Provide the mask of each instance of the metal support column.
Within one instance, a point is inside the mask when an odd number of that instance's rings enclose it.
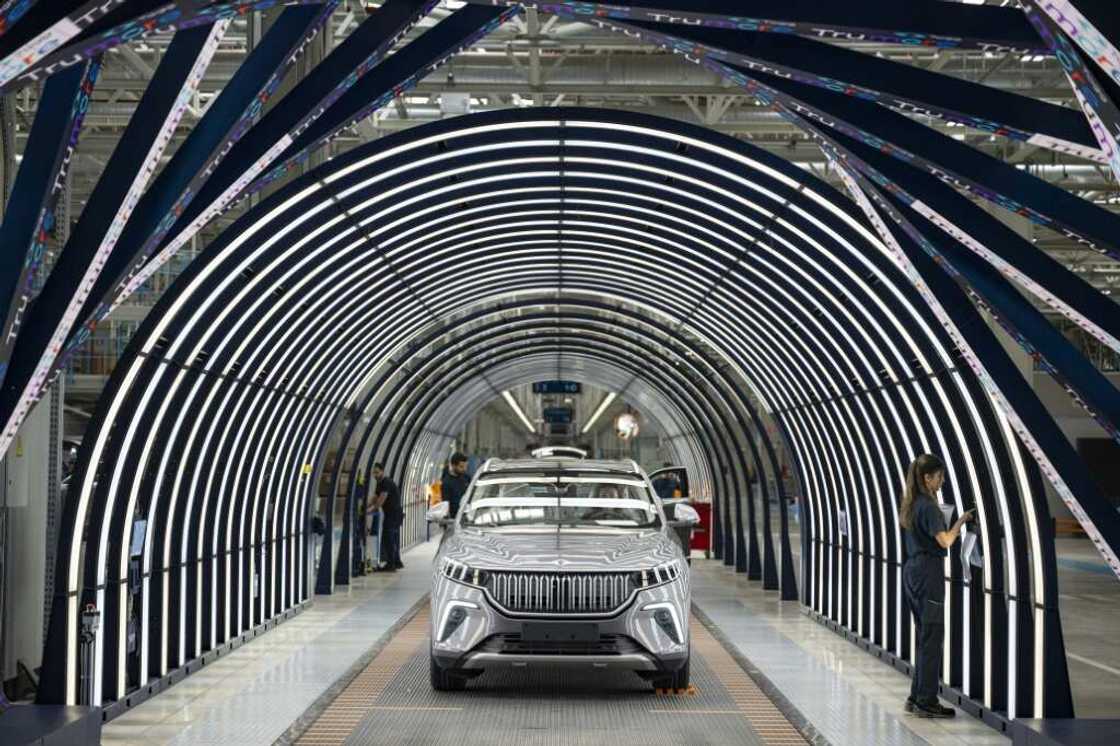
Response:
[[[45,523],[45,547],[46,559],[44,573],[44,582],[43,635],[46,640],[47,629],[54,592],[54,575],[59,534],[59,523],[63,509],[62,480],[64,390],[65,383],[61,374],[50,389],[49,398],[50,413],[49,418],[47,501]]]

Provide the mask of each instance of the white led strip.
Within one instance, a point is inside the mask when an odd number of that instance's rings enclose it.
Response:
[[[0,435],[0,454],[6,453],[19,427],[38,398],[55,359],[59,353],[111,252],[156,169],[184,114],[192,102],[207,68],[231,22],[225,19],[214,24],[162,126],[155,138],[123,200],[100,243],[62,317],[52,334],[45,350],[17,402],[9,419]]]
[[[846,424],[837,420],[844,420],[837,411],[831,412],[825,412],[821,413],[815,412],[807,414],[816,424],[811,429],[818,430],[821,434],[820,438],[814,438],[814,440],[818,440],[826,438],[829,431],[836,431],[837,426],[850,435],[853,435],[853,443],[857,441],[862,442],[862,436],[856,436],[852,431],[848,429]],[[783,387],[774,382],[770,386],[766,386],[769,390],[764,393],[764,401],[777,401],[782,399],[782,395],[777,392]],[[324,437],[321,435],[316,435],[316,436],[301,440],[299,446],[291,445],[291,452],[300,451],[303,453],[311,453],[311,451],[306,449],[310,443],[320,437]],[[262,450],[263,442],[257,440],[257,455],[253,460],[257,463],[261,463],[266,453],[271,450],[268,448],[263,448],[263,453]],[[442,299],[450,299],[449,296],[453,296],[456,291],[455,289],[449,289],[444,291],[437,296],[432,296]],[[596,162],[587,164],[601,167],[605,169],[611,161],[596,159]],[[280,438],[280,431],[274,429],[271,439],[272,444],[276,442],[278,438],[283,442],[284,438]],[[651,272],[655,272],[659,270],[660,266],[653,262],[645,262]],[[826,393],[830,391],[830,386],[823,381],[818,383],[825,388],[820,389],[822,393]],[[770,357],[776,354],[776,350],[772,349],[770,344],[767,344],[767,357]],[[631,231],[637,240],[642,235],[641,228]],[[183,308],[184,298],[181,297],[177,299],[176,306],[179,308]],[[597,236],[588,236],[588,238],[597,238],[601,240],[606,238],[606,233],[601,233]],[[275,538],[275,532],[278,521],[274,518],[272,522],[273,530],[273,538]],[[256,232],[260,230],[262,224],[258,223],[253,226],[252,232]],[[507,266],[516,264],[515,260],[502,263],[503,269]],[[618,240],[617,227],[612,235],[611,241]],[[206,269],[211,270],[215,266],[220,265],[220,262],[215,262]],[[640,225],[642,221],[629,220],[628,222],[632,224]],[[862,452],[867,453],[867,447],[865,443],[860,449]],[[274,600],[270,600],[271,607],[275,610],[276,605]],[[203,314],[201,312],[197,312],[197,318],[203,318]],[[843,454],[842,458],[846,460],[848,457],[846,450]],[[696,293],[692,293],[693,302],[698,297]],[[814,449],[808,449],[810,454],[815,454],[816,450]],[[262,485],[258,483],[257,490],[258,495]],[[730,193],[725,192],[722,196],[726,197],[731,196]],[[701,188],[705,185],[699,184],[695,184],[696,188]],[[279,217],[280,210],[274,211],[272,212]],[[261,587],[263,593],[265,585],[263,579]],[[856,249],[853,246],[852,253],[854,254],[858,253]],[[565,276],[567,276],[569,272],[567,267],[565,267]],[[688,304],[682,305],[682,309],[688,309]],[[246,342],[253,338],[250,336],[245,337]],[[702,330],[699,336],[707,336]],[[775,339],[768,332],[767,334],[768,338]],[[211,359],[215,359],[218,357],[216,354],[211,356]],[[231,394],[227,391],[225,395],[227,399]],[[807,392],[802,394],[800,398],[803,400]],[[261,271],[260,276],[266,275],[268,273]],[[824,474],[829,472],[823,470],[818,473]],[[306,195],[309,192],[314,190],[307,190],[303,193]],[[787,370],[784,377],[791,375]],[[724,344],[722,348],[726,349],[729,345]],[[216,297],[220,293],[214,293],[212,297]],[[404,312],[396,315],[404,317]],[[905,432],[904,428],[900,427],[900,432]],[[456,153],[452,152],[449,156],[453,157]],[[688,283],[690,285],[694,284],[690,279]],[[337,358],[338,353],[331,353]],[[896,350],[895,354],[900,355],[901,353]],[[792,380],[796,382],[797,378],[795,376]],[[698,292],[701,288],[701,286],[697,286]],[[808,426],[808,421],[806,421],[804,426]],[[725,342],[725,340],[721,338],[720,342]],[[294,406],[295,405],[290,405],[289,410]],[[827,422],[832,423],[828,425],[824,424]],[[194,490],[192,487],[191,491],[193,495]],[[709,244],[710,248],[715,244]],[[161,327],[166,324],[165,323],[161,323]],[[788,333],[788,329],[783,332],[784,333]],[[274,475],[273,479],[275,482],[276,476]],[[833,480],[832,475],[828,479]],[[856,503],[857,507],[857,514],[858,512],[858,503]],[[276,587],[270,584],[270,588]],[[965,398],[968,399],[967,394],[965,394]],[[792,403],[791,401],[787,400],[787,403]],[[303,457],[298,457],[297,461]],[[225,494],[224,489],[221,494]],[[252,542],[250,542],[249,546],[252,546]],[[227,582],[227,592],[229,586]],[[858,346],[854,349],[859,350]],[[625,166],[628,168],[633,168],[629,166]],[[592,218],[597,216],[588,216]],[[846,265],[840,265],[842,266],[846,268]],[[916,317],[916,312],[917,311],[913,312]],[[159,416],[162,418],[162,412]],[[839,463],[838,460],[833,463]],[[231,360],[236,358],[230,357]],[[348,396],[352,397],[353,393]],[[311,428],[315,429],[316,425]],[[801,308],[804,312],[805,308]],[[214,327],[218,327],[216,323]],[[187,335],[183,335],[184,339]],[[910,413],[914,413],[912,409]],[[881,449],[878,453],[882,453]],[[241,459],[245,459],[243,455]],[[860,477],[862,480],[862,472]],[[302,504],[306,505],[306,501]],[[320,385],[325,385],[320,382]],[[323,431],[319,430],[320,434]],[[288,461],[291,461],[290,456]],[[292,203],[294,207],[295,202]],[[245,587],[243,584],[241,588]],[[334,356],[330,359],[333,360]],[[462,133],[456,133],[457,135]],[[719,335],[722,337],[725,335]],[[295,351],[293,348],[293,354]],[[850,412],[852,410],[846,410]],[[838,454],[832,454],[835,456]],[[366,375],[368,378],[368,373]],[[801,419],[799,414],[799,419]],[[228,604],[226,608],[228,609]],[[851,608],[849,604],[849,609]]]

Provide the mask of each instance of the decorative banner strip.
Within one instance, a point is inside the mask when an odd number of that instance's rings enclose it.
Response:
[[[14,24],[18,22],[33,5],[36,0],[7,0],[0,9],[0,36],[7,32]]]
[[[196,131],[219,126],[229,131],[212,146],[204,164],[190,167],[194,175],[187,184],[175,188],[181,190],[173,204],[149,202],[165,180],[175,175],[168,173],[184,159],[198,159],[189,150],[194,134],[179,148],[172,161],[143,199],[141,209],[127,225],[116,255],[111,256],[79,318],[100,318],[108,313],[115,288],[123,288],[129,273],[142,267],[149,255],[164,238],[232,148],[253,125],[288,73],[337,7],[338,0],[330,0],[318,8],[290,8],[269,28],[265,37],[253,50],[221,95],[235,97],[233,104],[240,109],[240,115],[230,127],[226,119],[214,121],[230,105],[220,96],[198,124]],[[264,82],[235,89],[241,75]],[[66,360],[75,345],[72,338],[67,345]],[[80,336],[85,340],[90,332],[88,328]],[[161,212],[164,217],[152,223]],[[100,302],[91,310],[94,301]],[[123,250],[129,256],[120,256]],[[135,246],[143,242],[138,251]]]
[[[987,133],[1037,145],[1102,163],[1108,159],[1096,146],[1094,135],[1078,112],[1052,104],[828,44],[794,36],[700,28],[671,27],[640,22],[616,24],[630,35],[643,38],[694,60],[706,56],[744,68],[888,106],[906,113],[955,122]]]
[[[172,257],[203,226],[226,210],[238,195],[246,196],[262,189],[270,180],[263,180],[246,189],[266,167],[292,146],[294,141],[291,135],[285,135],[247,169],[213,202],[142,269],[128,280],[126,288],[111,304],[102,303],[97,308],[103,315],[92,317],[73,332],[64,349],[60,344],[49,347],[46,357],[42,360],[0,439],[0,454],[10,445],[11,439],[7,434],[16,430],[49,382],[88,338],[98,322]],[[388,86],[388,90],[340,123],[332,125],[329,134],[318,137],[309,146],[302,148],[273,172],[275,179],[305,162],[311,152],[346,127],[367,116],[408,89],[460,50],[475,43],[517,12],[518,8],[511,8],[499,13],[487,14],[483,25],[473,24],[471,33],[457,38],[433,59],[429,58],[410,76]],[[328,107],[320,106],[300,124],[305,131]],[[401,50],[394,56],[399,62],[407,59],[406,50]],[[462,13],[469,19],[472,14],[463,9]],[[352,73],[348,79],[352,83],[356,75]]]
[[[126,0],[91,0],[68,15],[58,19],[42,31],[5,56],[0,61],[0,92],[6,91],[8,84],[33,66],[37,66],[49,57],[53,57],[57,50],[73,38],[86,30],[124,4]],[[99,55],[99,52],[94,51],[69,63],[68,67]],[[24,8],[22,15],[31,8]]]
[[[45,349],[27,383],[23,388],[0,436],[0,454],[6,453],[21,423],[59,369],[56,363],[63,346],[95,281],[139,199],[141,194],[153,175],[183,116],[196,94],[206,70],[230,23],[227,19],[214,24],[197,55],[185,81],[133,180],[124,199],[101,241],[80,282],[52,333]]]
[[[131,277],[124,289],[118,294],[110,311],[144,283],[184,245],[198,230],[231,207],[239,197],[246,197],[260,191],[270,184],[299,168],[315,150],[336,136],[344,129],[365,118],[408,90],[462,49],[470,46],[502,24],[519,11],[515,8],[509,8],[458,42],[455,47],[441,52],[439,56],[411,75],[391,85],[356,112],[345,117],[343,121],[331,124],[328,132],[318,136],[308,144],[300,144],[289,134],[258,159],[197,218],[151,260],[142,270]],[[322,105],[296,129],[305,134],[309,127],[327,107]],[[293,148],[297,149],[261,177],[257,178],[274,160]],[[393,58],[406,54],[408,50],[399,50]]]
[[[846,96],[842,96],[757,71],[748,71],[708,57],[684,57],[722,76],[753,95],[763,92],[769,99],[778,101],[801,116],[836,130],[931,174],[957,188],[965,190],[1060,233],[1083,246],[1116,259],[1120,259],[1120,218],[1113,214],[1047,183],[887,109]],[[598,19],[581,19],[600,27],[625,32],[627,27],[613,21]],[[916,150],[936,153],[929,157],[916,154]],[[565,19],[578,20],[571,13],[564,13]],[[644,36],[645,31],[634,27],[632,31]],[[909,148],[898,145],[900,141],[909,143]],[[657,39],[649,38],[649,42],[660,45]],[[835,111],[844,111],[844,117],[837,115]]]
[[[1059,383],[1074,402],[1084,410],[1113,438],[1120,442],[1116,421],[1120,420],[1120,406],[1116,405],[1117,390],[1086,360],[1073,349],[1060,333],[1003,280],[989,264],[979,264],[966,255],[948,256],[892,205],[907,203],[887,188],[877,185],[887,196],[886,210],[896,224],[924,251],[954,278],[975,304],[985,310],[1045,372]],[[829,137],[811,124],[805,121],[803,125],[825,151],[855,165],[861,176],[865,163],[851,151],[862,146],[854,141],[843,142],[845,136]],[[951,235],[964,232],[920,203],[914,203],[909,206]],[[1028,327],[1034,330],[1030,337],[1020,329]]]
[[[89,337],[99,321],[104,318],[157,271],[205,225],[224,211],[234,197],[242,191],[293,142],[293,138],[286,134],[250,165],[218,198],[200,212],[176,238],[149,260],[149,255],[158,244],[158,240],[146,240],[141,251],[146,262],[137,257],[108,288],[107,292],[92,309],[84,308],[83,323],[73,330],[62,351],[54,362],[48,381],[58,369],[65,367]],[[385,24],[397,23],[396,31],[387,34],[357,70],[353,70],[326,98],[333,102],[358,79],[358,70],[372,69],[392,46],[410,30],[418,20],[428,14],[438,0],[427,0],[422,4],[411,4],[412,10],[401,18],[386,20],[383,16],[389,6],[383,6],[376,17],[369,19],[371,29],[383,28]],[[197,189],[192,186],[183,205],[184,210],[191,205],[220,163],[224,162],[236,143],[231,142],[203,173]],[[156,231],[159,240],[164,240],[183,211],[172,211],[170,226],[165,220]],[[304,127],[328,107],[320,102],[300,123]],[[238,135],[239,140],[250,128],[245,128]],[[252,110],[257,113],[260,107],[254,106]],[[298,52],[293,52],[291,62]],[[399,3],[398,9],[407,3]]]
[[[408,13],[385,20],[379,16],[366,20],[372,31],[387,24],[393,29],[392,33],[385,34],[371,53],[362,60],[361,64],[342,79],[324,98],[319,101],[297,122],[292,131],[283,136],[258,157],[222,192],[208,205],[169,243],[143,266],[138,262],[114,289],[112,295],[106,298],[89,321],[94,324],[140,287],[205,225],[228,209],[239,195],[277,158],[290,147],[300,133],[304,132],[362,78],[382,61],[386,53],[404,37],[420,19],[428,15],[439,0],[429,0],[422,5],[412,7]],[[143,252],[148,255],[173,227],[174,223],[162,231],[158,241],[147,241]],[[378,13],[385,13],[391,9],[387,4]],[[67,347],[75,347],[80,341]]]
[[[911,281],[953,340],[962,356],[981,382],[991,399],[1006,416],[1013,429],[1080,524],[1085,530],[1115,574],[1120,578],[1120,560],[1113,546],[1090,517],[1075,493],[1014,407],[999,385],[988,371],[968,340],[906,253],[897,239],[870,202],[869,196],[885,211],[889,210],[889,204],[872,185],[847,166],[836,152],[826,152],[852,197],[864,212],[880,236],[890,256]],[[1091,485],[1084,489],[1086,494],[1097,495]],[[1058,431],[1056,440],[1064,441],[1064,436]],[[1065,450],[1073,452],[1065,441]],[[1048,417],[1040,402],[1042,413]]]
[[[114,310],[130,295],[136,291],[161,267],[165,264],[207,224],[224,213],[236,197],[242,193],[265,168],[292,144],[293,140],[290,135],[285,134],[260,158],[249,167],[219,198],[209,206],[168,244],[138,270],[133,269],[124,286],[106,310],[103,303],[96,311],[101,314],[90,320],[68,345],[65,354],[68,358],[87,339],[97,323]],[[60,360],[60,365],[66,365],[66,360]]]
[[[57,36],[61,41],[54,44],[40,44],[30,47],[35,54],[23,53],[33,42],[0,62],[0,93],[6,93],[33,83],[112,48],[150,34],[181,30],[229,20],[253,12],[279,6],[297,4],[321,4],[327,0],[244,0],[206,6],[185,8],[175,5],[154,11],[59,49],[60,45],[89,26],[92,22],[81,25],[69,22]],[[101,10],[122,4],[125,0],[99,0],[89,5],[97,6],[98,14],[94,21],[106,15]]]
[[[825,40],[872,42],[936,48],[978,49],[992,52],[1021,54],[1047,52],[1016,11],[1001,8],[958,5],[917,0],[900,3],[889,0],[864,0],[859,4],[839,3],[834,0],[803,0],[791,3],[776,3],[765,10],[771,17],[741,15],[743,2],[728,2],[725,12],[717,12],[718,3],[705,3],[705,11],[698,11],[693,0],[641,0],[624,5],[578,0],[557,0],[553,2],[520,2],[516,0],[467,0],[471,3],[500,6],[518,5],[557,15],[574,16],[573,20],[590,22],[596,18],[626,21],[647,21],[664,24],[800,35]],[[961,35],[960,29],[973,28],[971,33]]]
[[[752,78],[746,72],[705,56],[691,61],[702,65],[733,81],[776,108],[804,130],[810,121],[831,127],[871,147],[892,155],[901,152],[882,139],[842,122],[831,115],[806,105],[796,98]],[[1064,491],[1063,497],[1076,501],[1063,479],[1028,433],[1020,433],[1034,454],[1041,459],[1039,463],[1044,469],[1059,492]],[[1110,544],[1102,539],[1097,542],[1098,548],[1120,576],[1120,565]],[[906,153],[908,157],[902,159],[914,165],[921,164],[935,176],[944,180],[948,174],[940,168]],[[1025,431],[1025,427],[1008,404],[1004,408],[1011,422]],[[1065,386],[1067,391],[1075,401],[1084,406],[1083,400],[1071,387]],[[601,27],[616,28],[617,24],[596,20],[591,22]],[[1088,517],[1078,505],[1075,515]],[[1006,405],[1006,400],[998,397],[996,401]],[[1030,346],[1024,346],[1029,352],[1034,349]],[[948,179],[951,184],[958,180]],[[1021,343],[1027,341],[1020,338]]]
[[[88,62],[83,70],[75,70],[66,78],[52,78],[44,88],[9,205],[5,212],[1,237],[4,243],[6,256],[14,261],[23,258],[22,268],[12,272],[13,282],[1,299],[7,310],[0,340],[0,383],[3,382],[9,359],[22,323],[33,297],[33,284],[46,250],[46,244],[55,227],[57,204],[66,182],[68,169],[101,67],[100,57]],[[69,113],[58,110],[68,105]],[[25,254],[19,247],[28,246]],[[27,177],[37,183],[26,183]]]
[[[773,106],[781,116],[810,135],[827,154],[832,154],[867,174],[871,180],[954,237],[967,235],[964,230],[957,227],[924,206],[891,180],[840,144],[811,121],[776,96],[771,96],[771,90],[763,87],[756,94],[763,103]],[[1001,311],[990,314],[1026,352],[1041,363],[1044,371],[1053,377],[1065,390],[1072,400],[1092,417],[1114,438],[1120,441],[1120,432],[1112,418],[1103,415],[1087,402],[1079,389],[1070,385],[1065,376],[1047,360],[1040,355],[1032,342],[1009,323],[1005,313]],[[899,214],[896,221],[922,249],[938,260],[944,269],[957,278],[959,274],[953,265],[945,261],[940,251]],[[1072,313],[1071,318],[1087,329],[1096,331],[1098,337],[1115,342],[1114,338],[1104,335],[1097,326],[1066,304],[1060,302],[1059,307]],[[1095,382],[1083,377],[1079,380],[1089,390],[1096,391],[1104,399],[1109,399],[1109,392],[1101,390]],[[992,253],[973,240],[963,244],[991,261]],[[990,304],[971,290],[967,290],[974,302],[986,308]],[[851,138],[854,145],[864,145],[856,138]],[[1105,389],[1111,389],[1111,384],[1105,383]],[[1042,333],[1054,331],[1045,328]],[[964,281],[970,286],[972,281]]]
[[[915,170],[839,133],[827,135],[800,118],[788,114],[791,123],[801,127],[823,147],[827,144],[842,151],[846,160],[880,188],[943,230],[1007,276],[1019,283],[1107,346],[1120,352],[1120,321],[1112,302],[1071,272],[955,191],[929,175]]]
[[[1060,29],[1073,40],[1116,84],[1120,86],[1120,52],[1112,42],[1103,34],[1068,0],[1026,0],[1048,15]],[[1116,12],[1113,6],[1110,12]]]
[[[1049,45],[1065,72],[1077,97],[1082,110],[1101,149],[1115,176],[1120,180],[1120,110],[1103,89],[1056,23],[1048,16],[1039,10],[1037,0],[1032,0],[1033,4],[1024,4],[1024,12],[1042,39]]]

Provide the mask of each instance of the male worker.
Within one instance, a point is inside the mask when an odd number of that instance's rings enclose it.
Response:
[[[657,495],[663,500],[673,499],[677,484],[674,472],[664,472],[652,481],[652,485]]]
[[[382,558],[386,561],[382,571],[394,572],[404,567],[400,555],[400,533],[403,520],[403,509],[399,488],[392,479],[385,475],[383,463],[375,463],[371,472],[375,481],[374,496],[374,510],[381,508],[383,516]]]
[[[450,517],[454,518],[457,514],[461,500],[466,491],[470,481],[467,475],[467,457],[461,452],[455,452],[450,459],[448,471],[444,474],[441,486],[442,499],[449,503]]]

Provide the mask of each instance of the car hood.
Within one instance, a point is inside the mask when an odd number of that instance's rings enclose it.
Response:
[[[498,529],[478,530],[461,528],[448,538],[441,555],[481,569],[502,570],[537,570],[588,571],[648,569],[682,556],[680,545],[661,531],[598,529]]]

